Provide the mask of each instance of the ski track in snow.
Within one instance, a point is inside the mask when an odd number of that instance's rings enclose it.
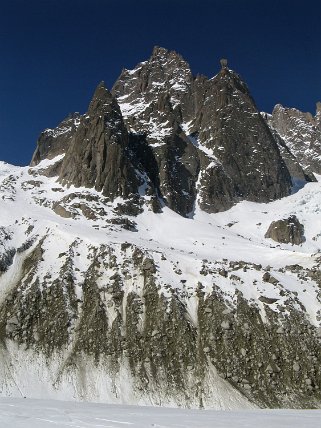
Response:
[[[68,427],[79,428],[119,428],[123,427],[134,428],[250,428],[316,428],[320,426],[321,410],[279,410],[223,411],[176,409],[169,408],[99,404],[93,403],[77,403],[62,401],[26,399],[0,398],[0,428],[64,428]]]

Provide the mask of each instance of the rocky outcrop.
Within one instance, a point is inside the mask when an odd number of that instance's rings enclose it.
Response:
[[[57,156],[65,153],[68,149],[74,135],[79,125],[82,116],[78,113],[71,114],[59,124],[56,128],[52,129],[47,129],[41,133],[38,139],[37,143],[37,147],[34,153],[31,161],[30,166],[35,166],[41,161],[45,159],[51,159]]]
[[[293,215],[288,218],[279,220],[272,222],[267,231],[264,238],[270,238],[277,242],[295,245],[300,245],[305,241],[304,232],[304,226],[299,222],[298,218],[294,215]]]
[[[59,180],[62,184],[89,187],[93,187],[112,200],[119,196],[127,198],[133,193],[137,193],[137,182],[134,169],[130,162],[127,152],[128,144],[128,134],[123,122],[122,116],[117,102],[102,82],[97,88],[90,104],[88,112],[81,120],[78,128],[66,153],[59,175]]]
[[[306,172],[321,174],[321,103],[317,103],[316,114],[314,117],[311,113],[306,113],[302,112],[297,109],[284,107],[280,104],[276,105],[271,115],[267,117],[269,125],[277,131]]]
[[[272,133],[278,145],[279,150],[283,160],[290,174],[292,183],[292,188],[291,190],[293,193],[304,186],[307,182],[311,182],[316,181],[314,174],[308,170],[304,170],[299,161],[291,151],[285,142],[274,128],[271,128]]]
[[[208,161],[200,180],[200,198],[199,203],[202,209],[211,212],[220,211],[230,206],[236,201],[244,199],[260,202],[265,202],[282,197],[289,193],[291,182],[290,176],[286,166],[281,157],[275,140],[258,111],[245,84],[236,73],[225,67],[205,85],[205,92],[204,105],[200,110],[196,119],[198,131],[198,144],[211,152],[213,158]],[[220,198],[213,198],[213,194],[222,196]]]
[[[66,380],[77,398],[92,399],[90,378],[98,370],[99,378],[113,386],[109,392],[115,401],[124,399],[121,380],[126,367],[126,394],[129,390],[132,398],[140,402],[164,405],[170,403],[183,406],[210,407],[219,399],[215,394],[217,389],[229,395],[228,404],[242,406],[252,403],[265,407],[316,407],[320,401],[321,376],[317,366],[321,356],[321,349],[317,331],[298,309],[296,297],[288,292],[286,306],[283,311],[276,310],[281,295],[276,298],[262,296],[258,299],[263,308],[246,300],[238,290],[232,303],[215,283],[207,292],[199,281],[192,293],[183,288],[161,287],[158,277],[159,268],[152,255],[129,243],[114,246],[106,245],[87,247],[79,238],[57,256],[61,261],[61,268],[57,276],[46,269],[44,261],[47,237],[39,241],[25,255],[20,274],[0,305],[0,349],[4,356],[0,365],[9,362],[8,350],[15,343],[21,353],[32,352],[35,360],[44,355],[46,363],[37,368],[37,376],[54,362],[58,364],[50,380],[56,391]],[[250,270],[252,277],[263,274],[259,266],[239,262],[225,265],[226,280],[239,281],[238,269]],[[1,389],[10,390],[13,380],[0,378]],[[204,261],[203,270],[198,276],[213,274],[211,266]],[[263,280],[274,284],[268,272],[263,275]],[[85,254],[87,259],[86,268],[78,263]],[[285,291],[277,280],[277,288]],[[105,396],[97,394],[96,398],[102,400]]]

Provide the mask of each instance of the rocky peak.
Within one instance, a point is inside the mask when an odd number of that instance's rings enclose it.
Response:
[[[118,113],[120,117],[121,114],[118,103],[109,90],[105,86],[104,81],[100,82],[95,91],[89,106],[88,110],[88,114],[94,115],[96,114],[107,115],[111,113]]]
[[[182,57],[174,51],[170,51],[159,47],[155,47],[149,60],[140,63],[132,70],[124,69],[112,89],[113,94],[118,97],[126,95],[133,90],[140,93],[145,93],[149,91],[155,92],[160,91],[164,87],[168,89],[180,90],[179,85],[180,82],[185,85],[193,80],[190,68],[188,64]]]
[[[165,112],[162,104],[159,112],[159,105],[165,97],[170,110],[176,109],[175,117],[188,116],[191,109],[188,100],[190,100],[192,90],[193,78],[189,65],[180,55],[173,51],[169,51],[163,48],[155,47],[149,60],[138,64],[133,70],[123,70],[123,71],[113,87],[112,92],[117,98],[125,120],[131,130],[138,133],[145,132],[150,133],[152,126],[152,122],[159,121],[165,124],[168,120],[173,122],[169,115],[168,107]],[[132,116],[139,119],[133,121]]]
[[[117,101],[105,87],[103,82],[98,85],[89,106],[88,113],[82,120],[64,159],[61,169],[59,179],[62,184],[90,187],[94,187],[112,200],[118,196],[128,197],[132,193],[137,193],[137,186],[135,172],[127,156],[128,136]]]
[[[234,91],[238,91],[250,97],[250,93],[248,88],[246,84],[236,72],[224,66],[219,72],[218,74],[211,79],[211,82],[219,88],[227,91],[228,89],[232,94]],[[253,102],[254,103],[253,99],[251,98]]]
[[[227,209],[241,199],[266,202],[287,195],[291,187],[291,179],[287,166],[291,160],[284,163],[276,139],[258,111],[247,86],[237,73],[228,68],[226,59],[221,61],[221,70],[211,79],[201,76],[193,77],[188,63],[178,53],[156,46],[149,59],[140,63],[132,70],[124,69],[110,92],[106,88],[103,82],[98,85],[88,109],[69,145],[60,176],[61,183],[93,187],[112,198],[138,192],[134,169],[138,170],[152,186],[154,197],[162,199],[163,203],[181,215],[190,216],[197,206],[206,211],[215,212]],[[305,174],[295,165],[295,174],[304,181]],[[125,173],[119,175],[115,167]],[[125,177],[131,177],[126,185]]]
[[[141,135],[149,147],[144,156],[149,153],[148,165],[155,165],[149,176],[158,177],[153,180],[159,194],[165,203],[175,211],[183,215],[187,215],[193,210],[196,194],[196,183],[199,171],[199,162],[197,150],[185,134],[183,130],[183,124],[191,121],[195,118],[194,85],[194,80],[188,63],[177,53],[159,47],[155,47],[149,60],[138,64],[132,71],[124,70],[114,86],[112,92],[117,97],[128,131],[133,134]],[[146,158],[142,162],[146,164]]]
[[[238,199],[245,199],[257,201],[267,201],[288,195],[291,184],[290,175],[283,161],[274,138],[258,111],[246,85],[237,73],[224,66],[217,75],[205,83],[205,91],[203,104],[197,113],[196,126],[199,146],[209,154],[208,165],[201,176],[199,203],[202,209],[213,212],[228,208]]]
[[[166,65],[171,63],[171,61],[182,62],[186,63],[185,62],[183,58],[180,54],[173,50],[169,50],[165,48],[157,46],[154,46],[152,53],[152,54],[149,61],[151,62],[155,62]]]
[[[296,157],[304,169],[309,172],[321,173],[321,131],[320,120],[321,116],[320,103],[317,106],[317,111],[314,117],[310,112],[306,113],[294,108],[288,108],[281,105],[277,104],[273,110],[271,117],[267,117],[268,122],[271,127],[276,130],[291,151]]]
[[[45,159],[51,159],[59,155],[64,153],[68,147],[72,138],[80,123],[81,117],[80,113],[70,113],[61,123],[60,122],[56,128],[44,130],[39,137],[37,143],[37,147],[33,155],[30,165],[33,166],[37,165],[39,162]]]

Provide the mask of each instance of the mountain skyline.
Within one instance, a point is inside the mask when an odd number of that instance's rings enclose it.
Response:
[[[195,79],[189,65],[178,52],[155,46],[149,59],[122,73],[109,91],[102,81],[97,87],[85,113],[69,116],[55,128],[45,130],[40,137],[30,166],[20,167],[0,162],[0,276],[2,298],[0,304],[0,395],[133,404],[216,409],[289,408],[320,408],[321,398],[321,322],[320,229],[321,102],[315,116],[279,106],[269,115],[258,111],[246,82],[222,60],[220,72],[212,79],[199,75]]]
[[[4,65],[0,72],[0,89],[2,96],[0,114],[1,160],[20,165],[28,164],[40,133],[46,128],[54,127],[69,113],[76,111],[83,113],[99,81],[104,80],[110,89],[124,68],[131,69],[139,62],[148,58],[155,44],[181,53],[191,67],[193,74],[199,73],[212,77],[220,70],[219,59],[226,56],[230,66],[247,82],[259,109],[270,113],[276,103],[315,113],[315,104],[320,98],[316,89],[320,86],[320,58],[318,44],[320,32],[318,21],[320,2],[313,2],[303,11],[301,5],[289,1],[270,2],[268,6],[249,0],[238,2],[228,1],[176,2],[160,1],[146,2],[142,0],[136,3],[125,1],[120,5],[96,0],[92,2],[71,0],[64,4],[58,2],[33,0],[27,4],[19,0],[15,0],[3,6],[1,19],[2,60]]]

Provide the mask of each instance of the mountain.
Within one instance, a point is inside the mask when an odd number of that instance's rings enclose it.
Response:
[[[128,128],[133,134],[144,135],[152,150],[158,169],[159,191],[168,206],[182,215],[190,216],[197,203],[206,212],[217,212],[229,208],[237,201],[243,199],[266,202],[289,194],[291,183],[288,171],[281,157],[275,141],[254,103],[246,86],[236,73],[224,66],[216,76],[210,80],[200,76],[194,79],[188,65],[179,54],[156,47],[149,61],[140,64],[133,70],[124,70],[113,87],[113,92],[117,98]]]
[[[293,108],[286,108],[279,104],[275,106],[271,115],[266,115],[267,122],[271,128],[277,131],[277,132],[285,142],[287,146],[295,156],[305,170],[309,172],[321,173],[321,104],[319,101],[316,106],[316,113],[314,117],[309,113],[305,113]]]
[[[212,78],[193,76],[187,62],[178,54],[156,46],[149,60],[139,64],[132,70],[123,70],[110,92],[102,82],[97,87],[86,113],[71,115],[55,128],[42,132],[30,166],[22,168],[0,163],[0,390],[2,395],[87,400],[109,402],[226,409],[262,407],[321,407],[319,362],[321,357],[320,195],[317,162],[306,164],[292,141],[273,124],[270,116],[259,112],[244,81],[222,61],[220,71]]]

